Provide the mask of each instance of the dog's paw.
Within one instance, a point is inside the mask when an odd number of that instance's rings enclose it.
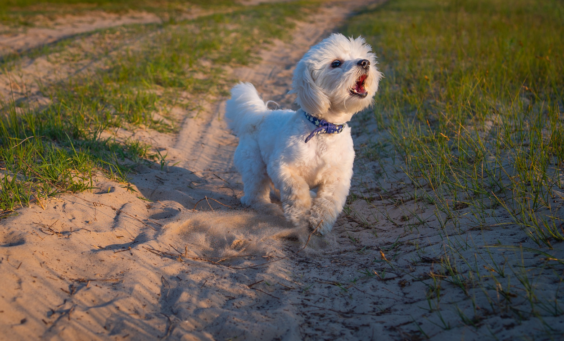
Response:
[[[307,216],[307,220],[309,224],[310,229],[323,234],[330,232],[336,220],[337,215],[332,206],[331,203],[326,200],[318,199],[314,203]]]
[[[296,206],[292,205],[284,204],[283,207],[284,215],[287,221],[291,223],[296,227],[303,227],[308,225],[306,218],[305,220],[307,210],[301,207]]]
[[[240,200],[243,205],[248,206],[252,206],[252,198],[246,195],[244,195]]]

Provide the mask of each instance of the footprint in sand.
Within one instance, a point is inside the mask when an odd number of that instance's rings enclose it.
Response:
[[[22,235],[15,232],[16,231],[6,232],[2,231],[1,233],[0,231],[0,247],[10,247],[19,246],[25,244],[25,239]]]

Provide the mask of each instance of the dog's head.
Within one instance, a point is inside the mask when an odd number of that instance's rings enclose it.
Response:
[[[300,61],[295,69],[293,79],[292,92],[297,94],[297,102],[303,110],[317,117],[322,118],[334,123],[345,123],[353,114],[362,110],[373,103],[373,98],[378,88],[379,81],[382,75],[376,68],[376,55],[371,52],[371,48],[362,37],[354,39],[345,37],[341,34],[333,34],[309,50]]]

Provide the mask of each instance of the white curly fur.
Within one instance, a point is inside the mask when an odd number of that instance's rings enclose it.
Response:
[[[226,103],[226,118],[230,128],[240,139],[234,158],[235,165],[242,176],[244,184],[244,195],[240,202],[262,211],[275,211],[280,209],[270,201],[271,184],[279,193],[286,219],[299,227],[308,225],[312,230],[319,225],[318,231],[324,234],[331,230],[346,201],[353,172],[354,151],[350,127],[346,126],[340,134],[320,134],[305,144],[305,139],[316,127],[304,118],[303,111],[334,124],[345,124],[356,113],[371,105],[382,74],[376,69],[376,57],[362,38],[348,38],[340,34],[333,34],[309,50],[299,62],[294,72],[292,92],[297,94],[297,102],[302,108],[296,112],[289,110],[269,110],[251,83],[240,83],[231,90],[232,98]],[[367,75],[364,88],[368,94],[365,98],[352,94],[351,90],[363,73]],[[357,64],[362,60],[370,60],[370,67],[366,69]],[[340,67],[331,66],[334,60],[343,61]],[[310,189],[317,189],[316,196],[310,193]]]

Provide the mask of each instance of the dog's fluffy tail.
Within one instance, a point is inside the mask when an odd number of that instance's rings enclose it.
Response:
[[[263,100],[259,96],[254,86],[249,83],[239,83],[231,89],[231,99],[226,102],[226,110],[225,117],[230,129],[238,136],[255,131],[256,125],[261,122],[263,117],[270,112]]]

